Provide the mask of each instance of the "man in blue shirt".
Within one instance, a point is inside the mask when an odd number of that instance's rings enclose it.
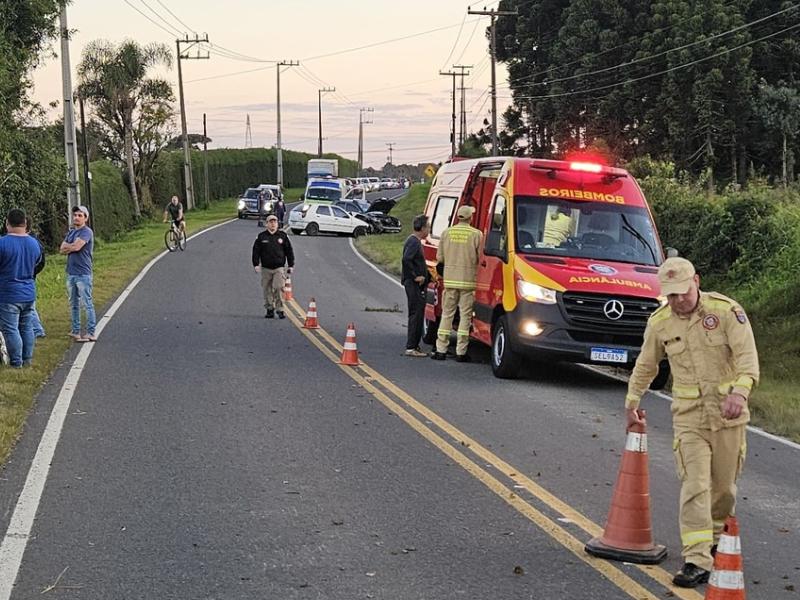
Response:
[[[60,247],[60,254],[67,254],[66,279],[67,290],[71,307],[71,337],[77,342],[93,342],[97,339],[95,333],[96,319],[92,296],[93,286],[93,232],[88,226],[89,211],[84,205],[73,207],[72,211],[73,227],[67,234]],[[80,306],[82,302],[86,312],[86,336],[81,335],[81,321]]]
[[[34,276],[34,269],[41,256],[40,244],[26,233],[26,215],[22,209],[11,209],[6,216],[7,235],[0,238],[0,329],[4,337],[11,366],[17,368],[30,365],[33,355],[35,339],[31,315],[36,295]]]

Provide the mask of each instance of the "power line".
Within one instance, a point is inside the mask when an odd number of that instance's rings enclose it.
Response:
[[[194,32],[194,29],[189,26],[176,15],[160,0],[156,0],[173,18],[186,28],[186,30]]]
[[[167,27],[173,30],[173,35],[181,35],[184,33],[179,29],[175,27],[170,23],[159,13],[155,10],[144,0],[140,0],[140,2],[165,24],[167,25]]]
[[[667,54],[692,47],[753,26],[792,10],[798,9],[798,5],[794,5],[790,7],[745,24],[736,27],[684,45],[666,50],[659,53],[638,58],[612,66],[581,74],[574,74],[570,76],[539,82],[534,82],[529,85],[550,85],[554,83],[592,76],[598,74],[644,62],[663,56]]]
[[[465,13],[458,31],[456,39],[451,49],[440,70],[444,70],[449,61],[453,54],[457,46],[460,39],[461,34],[463,30],[463,27],[467,17],[467,14]]]
[[[175,36],[175,31],[171,31],[160,24],[143,12],[137,7],[128,0],[122,0],[137,12],[144,17],[149,21],[167,33],[171,37]]]
[[[514,99],[540,99],[560,97],[584,94],[616,87],[659,76],[697,64],[732,52],[742,48],[747,47],[789,31],[796,29],[800,26],[800,22],[765,36],[716,53],[702,58],[698,59],[655,73],[606,85],[583,90],[553,94],[533,96],[515,96]]]

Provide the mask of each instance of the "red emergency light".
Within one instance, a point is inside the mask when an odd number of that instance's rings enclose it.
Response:
[[[594,173],[601,173],[603,170],[603,166],[599,164],[595,163],[585,162],[570,162],[569,165],[570,170]]]

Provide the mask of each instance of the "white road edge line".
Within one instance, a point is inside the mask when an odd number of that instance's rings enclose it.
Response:
[[[16,504],[7,529],[0,546],[0,600],[9,600],[15,583],[32,529],[55,452],[72,399],[87,360],[97,343],[84,343],[69,371],[56,400],[29,470],[24,486]],[[170,252],[165,250],[150,261],[125,289],[109,309],[98,321],[96,333],[99,338],[104,328],[133,290],[155,264]],[[205,229],[189,237],[188,241],[216,228],[236,220],[236,218]]]
[[[760,428],[748,424],[747,429],[752,432],[768,439],[785,445],[796,450],[800,450],[800,444],[779,436],[767,432]],[[397,286],[402,287],[400,283],[381,270],[360,253],[355,246],[352,239],[350,239],[350,247],[357,256],[371,268],[390,281]],[[577,365],[605,377],[627,383],[629,378],[618,375],[607,373],[591,365],[579,364]],[[672,400],[671,396],[659,391],[651,390],[647,393],[671,402]]]

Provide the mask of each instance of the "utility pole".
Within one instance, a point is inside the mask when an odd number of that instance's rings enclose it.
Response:
[[[60,17],[61,61],[62,71],[64,136],[65,156],[68,169],[68,184],[67,191],[68,209],[70,214],[73,207],[80,205],[80,191],[78,185],[78,166],[74,108],[69,47],[69,33],[67,21],[66,2],[61,6]]]
[[[322,118],[321,101],[321,97],[323,93],[333,92],[337,91],[335,87],[332,88],[326,87],[318,90],[319,124],[319,132],[318,153],[318,157],[322,157],[323,151],[322,140],[323,142],[322,131]]]
[[[450,71],[444,72],[440,71],[439,74],[445,76],[452,76],[452,120],[450,140],[451,142],[451,159],[455,158],[456,154],[456,80],[457,73]]]
[[[251,115],[247,114],[246,121],[246,127],[244,147],[247,148],[252,148],[252,132],[251,125],[250,116]]]
[[[519,11],[500,11],[492,10],[474,11],[468,9],[468,15],[475,15],[490,16],[491,20],[490,30],[491,38],[490,47],[491,69],[491,93],[492,115],[492,155],[497,157],[498,151],[497,120],[496,75],[496,18],[499,16],[517,16]]]
[[[86,195],[87,206],[89,210],[91,227],[94,228],[96,224],[96,216],[93,210],[91,190],[91,174],[89,170],[89,160],[87,134],[85,122],[84,104],[83,95],[78,93],[80,120],[82,135],[82,152],[84,164],[84,180]]]
[[[389,151],[388,162],[391,166],[393,163],[393,147],[397,144],[395,143],[386,143],[386,146],[387,144]]]
[[[206,208],[210,205],[209,179],[208,162],[208,151],[207,144],[208,140],[207,133],[207,127],[206,112],[203,115],[203,145],[204,167],[204,198]]]
[[[191,157],[188,139],[187,124],[184,95],[182,73],[182,60],[197,59],[210,59],[209,52],[202,56],[199,51],[193,56],[183,53],[181,45],[187,44],[187,51],[202,42],[208,43],[209,41],[207,34],[201,39],[196,33],[193,38],[189,38],[187,34],[183,39],[176,39],[178,76],[179,82],[179,96],[181,116],[182,135],[184,154],[184,176],[186,203],[187,210],[191,210],[195,208],[194,191],[191,164]]]
[[[277,78],[277,164],[277,184],[283,188],[283,163],[282,156],[281,133],[281,116],[280,81],[281,67],[284,66],[288,67],[299,66],[299,61],[287,61],[279,61],[276,66]]]
[[[363,168],[363,124],[372,124],[372,120],[364,121],[363,116],[365,112],[370,113],[374,112],[374,108],[359,108],[359,122],[358,145],[358,151],[357,155],[358,169],[357,175],[361,176]]]
[[[472,68],[472,65],[453,65],[453,70],[458,69],[461,80],[460,91],[461,91],[460,102],[460,112],[459,135],[459,148],[463,145],[466,135],[466,112],[465,95],[464,76],[471,74],[466,70]]]

